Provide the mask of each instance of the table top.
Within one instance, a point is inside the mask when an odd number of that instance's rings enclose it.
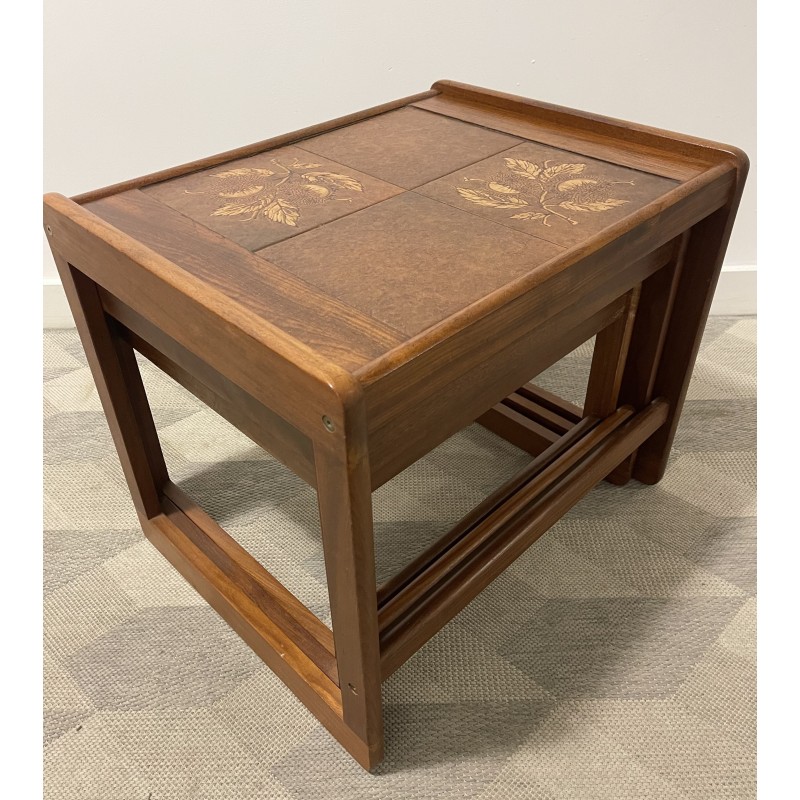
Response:
[[[646,223],[686,197],[687,188],[707,182],[725,152],[707,142],[442,81],[429,92],[356,115],[77,198],[88,211],[208,285],[349,372],[369,377],[380,363],[388,370],[408,344],[445,336],[629,230]]]

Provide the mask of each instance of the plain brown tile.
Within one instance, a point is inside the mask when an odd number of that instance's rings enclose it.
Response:
[[[413,188],[459,168],[511,147],[522,140],[512,136],[415,108],[401,108],[304,141],[302,147],[404,188]]]
[[[411,336],[447,317],[561,252],[561,248],[413,193],[406,193],[297,237],[259,251],[259,255],[357,309]]]

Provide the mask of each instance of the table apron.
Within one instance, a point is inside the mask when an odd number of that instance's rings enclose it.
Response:
[[[107,291],[100,289],[99,293],[106,312],[121,324],[123,335],[136,350],[173,379],[312,486],[316,486],[316,478],[312,440],[284,418],[241,388]]]
[[[626,309],[626,293],[668,264],[674,255],[677,243],[672,241],[612,274],[590,291],[576,291],[574,302],[518,338],[497,349],[488,358],[457,374],[443,387],[432,381],[430,387],[415,394],[413,403],[402,397],[394,416],[370,432],[369,441],[373,488],[380,486],[452,435],[462,429],[524,384],[616,320]]]

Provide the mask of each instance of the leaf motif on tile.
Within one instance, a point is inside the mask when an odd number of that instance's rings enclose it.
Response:
[[[462,198],[477,205],[501,209],[518,209],[526,205],[532,208],[513,215],[510,219],[536,221],[551,228],[551,219],[559,220],[576,226],[580,221],[563,212],[573,212],[581,214],[604,212],[624,205],[630,201],[611,196],[612,188],[619,185],[634,185],[634,181],[610,181],[600,176],[584,175],[587,165],[583,163],[553,163],[549,160],[539,164],[524,160],[505,157],[503,161],[505,169],[487,179],[464,177],[464,181],[479,184],[482,188],[455,187]]]
[[[547,168],[543,170],[542,175],[544,179],[548,180],[559,175],[570,174],[577,174],[582,173],[586,166],[585,164],[578,164],[562,163]]]
[[[260,201],[251,204],[235,203],[227,203],[213,211],[211,216],[237,216],[246,214],[250,214],[250,219],[255,218],[262,209],[264,201]]]
[[[265,214],[270,220],[292,226],[296,226],[299,215],[299,210],[294,206],[282,199],[278,198],[265,209]]]
[[[538,177],[542,171],[540,166],[527,161],[510,158],[504,158],[506,165],[509,169],[525,178],[532,179]]]
[[[596,212],[605,211],[617,207],[628,202],[624,200],[609,199],[602,201],[593,201],[582,203],[577,203],[570,201],[565,201],[559,204],[561,208],[582,212]]]
[[[558,185],[558,191],[564,192],[573,191],[581,186],[586,186],[592,184],[597,184],[597,180],[585,179],[572,179],[563,182]]]
[[[304,173],[302,177],[311,182],[315,183],[320,182],[359,192],[363,191],[363,185],[358,181],[347,175],[329,172],[311,172]]]
[[[511,217],[512,219],[533,220],[544,219],[546,215],[541,212],[526,211],[516,214]]]
[[[498,197],[487,192],[459,187],[457,190],[461,196],[470,201],[477,204],[497,208],[515,208],[529,204],[524,199],[509,196],[503,197]]]
[[[287,165],[273,158],[272,163],[276,169],[243,167],[212,173],[210,177],[213,181],[206,190],[189,192],[195,194],[214,194],[222,203],[209,215],[218,216],[242,217],[242,221],[249,222],[260,217],[279,224],[296,227],[300,216],[300,208],[335,201],[352,202],[347,193],[364,191],[364,185],[350,175],[324,171],[304,171],[318,169],[322,164],[300,162],[297,158]]]
[[[488,185],[490,190],[503,194],[518,194],[520,190],[495,182],[490,182]]]
[[[245,197],[257,194],[265,189],[264,185],[256,185],[251,187],[247,187],[243,189],[230,192],[220,192],[218,196],[226,198],[232,198]]]

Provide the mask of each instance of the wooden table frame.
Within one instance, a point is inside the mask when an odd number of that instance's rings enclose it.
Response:
[[[442,80],[427,92],[321,125],[70,200],[54,193],[45,197],[45,227],[144,533],[365,769],[383,758],[381,683],[600,480],[658,482],[664,470],[747,171],[747,157],[735,148]],[[184,269],[144,239],[125,232],[85,208],[95,201],[412,104],[460,119],[515,133],[678,180],[674,190],[556,259],[354,370],[345,368]],[[329,629],[170,481],[133,351],[137,349],[317,489],[333,629]],[[381,587],[375,585],[371,492],[441,442],[475,420],[536,456],[527,469],[484,501],[448,534]],[[574,406],[526,382],[596,333],[597,337],[584,408]]]

